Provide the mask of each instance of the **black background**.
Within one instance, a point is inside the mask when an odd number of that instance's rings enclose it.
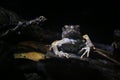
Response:
[[[109,2],[111,1],[104,3],[106,2],[88,2],[86,1],[82,3],[83,2],[76,2],[68,1],[64,2],[56,1],[50,2],[52,1],[46,1],[38,0],[40,1],[34,0],[13,0],[5,0],[0,2],[1,7],[2,7],[9,10],[16,12],[17,14],[25,19],[32,19],[41,15],[45,16],[48,20],[50,26],[47,27],[56,31],[61,31],[61,27],[66,24],[79,24],[81,27],[81,33],[85,34],[85,33],[89,34],[89,35],[92,40],[92,41],[97,42],[110,44],[113,40],[113,33],[114,29],[118,29],[119,27],[120,12],[119,11],[120,8],[118,3],[116,2]]]

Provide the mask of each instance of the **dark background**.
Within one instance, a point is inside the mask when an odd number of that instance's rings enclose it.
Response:
[[[78,2],[66,1],[63,5],[63,2],[56,1],[52,2],[45,1],[39,0],[40,1],[34,0],[14,0],[5,0],[0,2],[0,6],[4,8],[15,12],[20,16],[25,19],[30,20],[28,19],[32,19],[41,15],[45,16],[48,20],[49,25],[48,27],[49,29],[53,29],[53,31],[61,31],[61,27],[66,24],[79,24],[81,27],[81,33],[83,34],[88,33],[92,41],[97,42],[109,44],[113,41],[113,33],[114,29],[118,29],[119,27],[119,23],[120,15],[119,8],[120,8],[118,3],[110,2],[110,1],[106,3],[104,2],[93,2],[89,3],[83,2],[85,3]],[[70,2],[72,3],[69,3]]]

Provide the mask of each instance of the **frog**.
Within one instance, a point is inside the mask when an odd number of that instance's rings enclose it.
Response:
[[[62,36],[61,34],[62,38],[59,40],[53,41],[50,48],[50,51],[53,51],[55,55],[59,56],[57,57],[61,57],[70,58],[72,55],[71,54],[79,55],[81,60],[82,59],[86,56],[84,55],[88,55],[85,57],[89,57],[90,50],[94,47],[93,43],[92,42],[87,34],[83,35],[81,34],[80,29],[80,25],[64,25],[62,28]]]

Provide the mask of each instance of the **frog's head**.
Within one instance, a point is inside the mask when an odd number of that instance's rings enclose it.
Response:
[[[80,28],[79,30],[80,26],[78,25],[65,25],[62,29],[62,38],[69,38],[76,39],[81,37]]]

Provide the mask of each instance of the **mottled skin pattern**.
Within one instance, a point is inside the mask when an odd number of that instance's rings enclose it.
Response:
[[[94,46],[93,45],[88,36],[86,35],[82,36],[79,29],[79,25],[65,25],[62,29],[62,39],[58,41],[53,42],[50,49],[51,51],[52,49],[55,54],[56,55],[60,57],[63,57],[70,58],[71,55],[69,55],[71,52],[72,47],[70,50],[69,48],[70,52],[69,54],[65,49],[66,47],[60,49],[60,50],[57,48],[62,47],[63,47],[63,45],[67,44],[77,46],[75,52],[77,50],[78,55],[79,53],[83,53],[82,54],[80,58],[82,59],[87,53],[87,57],[89,57],[90,48]],[[68,47],[70,47],[69,45]]]

